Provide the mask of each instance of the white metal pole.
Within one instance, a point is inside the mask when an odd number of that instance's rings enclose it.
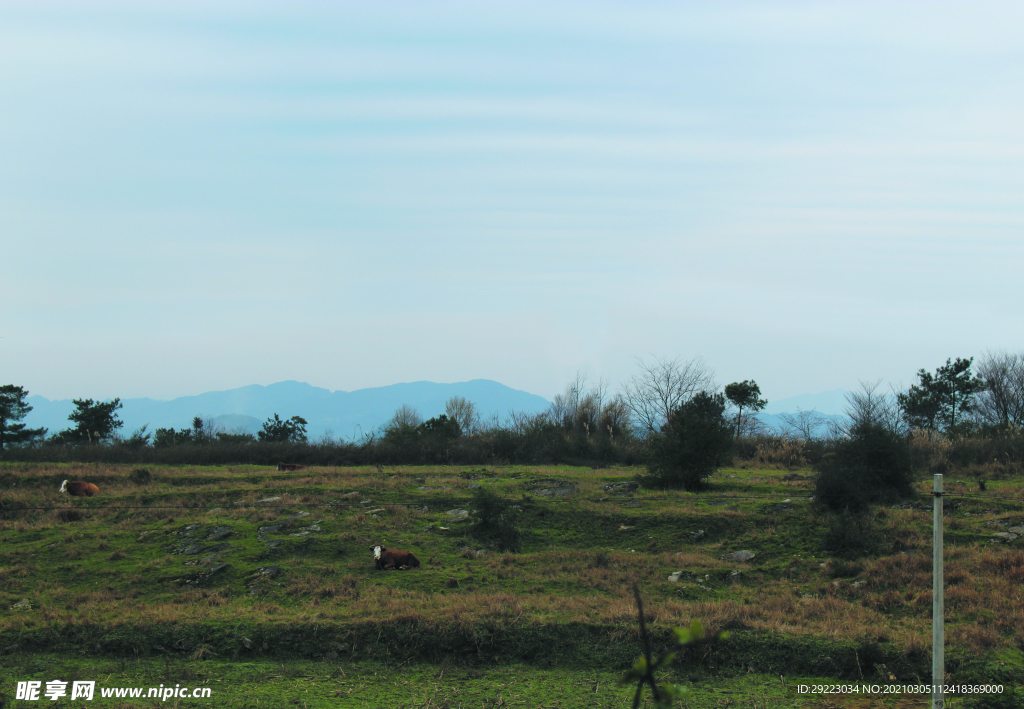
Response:
[[[934,477],[933,499],[934,526],[933,531],[933,622],[932,705],[933,709],[944,709],[944,603],[943,562],[943,476],[937,473]]]

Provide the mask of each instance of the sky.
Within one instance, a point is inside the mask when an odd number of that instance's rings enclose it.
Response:
[[[77,3],[0,2],[0,379],[48,398],[173,397],[290,379],[346,391],[401,382],[488,379],[551,398],[580,372],[617,390],[639,371],[637,359],[703,359],[719,385],[753,378],[769,400],[875,382],[906,387],[950,358],[1024,349],[1021,273],[1024,217],[1024,7],[1020,3],[868,2],[418,2],[213,2]]]

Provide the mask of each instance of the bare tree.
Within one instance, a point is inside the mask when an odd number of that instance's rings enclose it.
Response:
[[[459,425],[460,429],[464,435],[471,435],[480,431],[481,425],[480,416],[475,404],[460,396],[453,396],[446,403],[445,411],[448,418],[456,421]]]
[[[979,364],[978,373],[984,381],[986,387],[977,396],[977,413],[983,423],[1021,426],[1024,422],[1024,353],[986,352],[985,356]]]
[[[423,422],[422,418],[416,409],[406,404],[402,404],[396,411],[392,418],[385,424],[384,429],[385,434],[399,434],[406,433],[415,429]]]
[[[848,434],[850,430],[861,424],[868,424],[879,425],[893,433],[901,434],[906,433],[907,427],[902,410],[895,394],[886,395],[877,391],[882,381],[879,379],[872,383],[860,381],[861,391],[848,392],[846,396],[847,407],[844,412],[850,420],[848,426],[844,427],[843,433]]]
[[[798,409],[795,415],[786,413],[780,414],[784,427],[784,434],[789,437],[797,438],[808,442],[813,441],[818,435],[818,430],[828,422],[828,418],[814,410],[804,411]]]
[[[636,358],[641,371],[624,386],[622,396],[641,435],[658,431],[667,420],[669,413],[702,391],[714,390],[714,373],[700,357],[684,362],[679,359],[665,360],[656,357],[652,365],[640,358]]]

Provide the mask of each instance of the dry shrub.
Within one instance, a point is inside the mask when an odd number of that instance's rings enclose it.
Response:
[[[985,651],[1000,644],[1000,634],[992,629],[975,624],[958,625],[946,628],[947,644],[969,651]]]
[[[57,519],[63,522],[77,522],[83,520],[85,517],[84,513],[76,509],[60,509],[56,514]]]
[[[769,438],[760,443],[756,450],[756,461],[763,466],[780,467],[789,469],[802,467],[807,465],[804,442],[799,440],[783,438]]]

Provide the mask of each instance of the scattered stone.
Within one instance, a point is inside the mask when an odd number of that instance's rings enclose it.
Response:
[[[243,638],[242,641],[243,645],[248,649],[252,649],[254,645],[254,643],[248,638]]]
[[[1013,527],[1009,527],[1006,531],[1019,535],[1024,535],[1024,526],[1017,526]]]
[[[207,539],[209,541],[215,541],[226,538],[232,534],[233,530],[229,527],[223,526],[219,526],[211,530]]]
[[[414,478],[413,477],[412,482],[420,484],[424,484],[425,482],[425,478]]]
[[[280,566],[268,566],[264,567],[259,567],[256,572],[261,576],[268,578],[272,578],[276,576],[280,573]]]
[[[695,542],[702,540],[706,537],[706,530],[701,529],[690,533],[691,539]]]
[[[279,501],[282,499],[280,496],[273,496],[275,497],[271,497],[263,499],[258,501],[258,503],[268,503],[272,502]]]
[[[783,503],[767,505],[761,508],[761,512],[767,514],[777,514],[791,511],[795,509],[795,505]]]
[[[666,578],[672,582],[678,582],[682,579],[692,579],[699,578],[698,575],[691,572],[681,570],[672,573]]]
[[[468,489],[481,489],[482,485],[475,483],[471,483],[468,485]]]
[[[618,483],[610,483],[602,486],[602,489],[609,492],[631,492],[637,490],[639,486],[639,484],[635,482],[622,482]]]
[[[211,509],[207,511],[209,515],[210,514],[213,514],[223,512],[223,508],[217,507]]]
[[[565,485],[567,486],[540,488],[531,490],[530,493],[538,496],[563,497],[567,497],[571,496],[577,492],[577,487],[574,485]]]
[[[188,546],[182,551],[180,553],[184,555],[194,555],[198,554],[204,550],[203,545],[199,544],[193,544]]]
[[[30,602],[27,598],[23,598],[12,605],[11,608],[13,610],[31,610],[32,606]]]
[[[860,580],[853,581],[851,585],[856,587],[864,584],[867,582],[863,579],[858,579]]]
[[[282,543],[282,540],[276,539],[277,540],[272,540],[267,542],[267,546],[272,549],[277,547],[278,546]]]
[[[143,532],[137,537],[137,541],[140,541],[153,532],[148,530]],[[54,545],[50,545],[48,546],[52,546]]]
[[[449,491],[451,488],[447,486],[421,486],[417,489],[427,492],[436,491]]]
[[[269,525],[258,528],[259,534],[270,534],[277,533],[281,529],[281,525]]]
[[[1020,535],[1009,532],[1002,532],[992,535],[995,537],[1001,539],[1006,542],[1011,542],[1019,538]]]
[[[721,560],[730,561],[748,561],[752,559],[756,556],[756,553],[746,550],[739,551],[724,555],[720,557]]]
[[[304,530],[298,532],[289,534],[288,536],[295,537],[299,537],[308,536],[311,532]]]
[[[447,511],[446,514],[452,517],[460,517],[464,518],[469,516],[469,510],[455,508]]]
[[[423,532],[428,532],[434,530],[436,527],[436,525],[431,524],[425,526]]]
[[[620,524],[619,531],[625,531],[636,528],[633,526],[628,526],[624,524]]]
[[[218,553],[230,549],[231,547],[230,543],[225,542],[210,548],[207,550],[212,553]]]

